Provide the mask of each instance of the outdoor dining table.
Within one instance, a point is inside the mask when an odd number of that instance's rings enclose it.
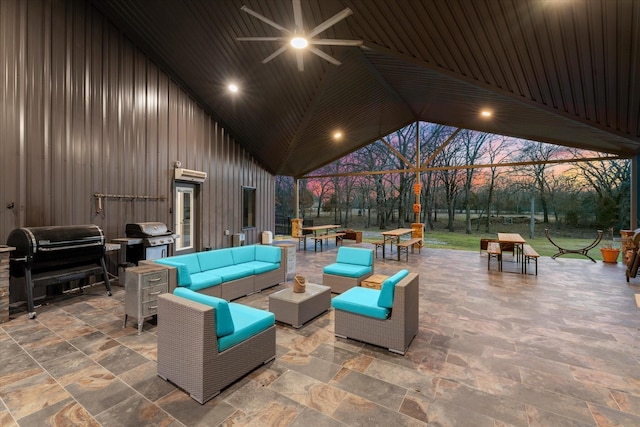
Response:
[[[523,251],[523,245],[527,242],[520,234],[516,233],[498,233],[498,240],[500,244],[507,243],[512,243],[516,251],[516,262],[520,262],[520,257]]]
[[[341,225],[330,224],[330,225],[308,226],[300,228],[304,231],[313,231],[314,237],[315,238],[319,237],[318,236],[318,232],[320,231],[324,231],[325,232],[320,234],[329,234],[329,231],[337,229],[341,227]],[[304,243],[304,249],[306,252],[306,238],[305,236]]]
[[[383,237],[382,254],[383,260],[385,257],[385,250],[386,242],[389,241],[390,245],[391,251],[394,250],[392,246],[394,242],[398,243],[401,237],[408,234],[411,234],[413,230],[410,228],[400,228],[396,229],[387,231],[381,233]]]

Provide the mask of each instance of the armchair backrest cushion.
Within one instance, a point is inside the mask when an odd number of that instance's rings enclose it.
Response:
[[[274,263],[281,263],[281,256],[282,249],[277,246],[261,245],[255,245],[255,260],[258,261]]]
[[[229,304],[226,300],[208,295],[202,294],[185,288],[177,287],[173,293],[175,295],[215,308],[216,324],[216,334],[218,337],[222,337],[233,334],[235,330],[233,320],[229,308]]]
[[[378,306],[390,309],[393,308],[395,285],[408,275],[408,270],[403,269],[388,278],[383,282],[378,299],[377,304]]]
[[[373,251],[369,249],[359,248],[343,247],[339,247],[336,261],[337,263],[352,264],[366,266],[373,266]]]
[[[255,261],[255,251],[256,245],[250,245],[248,246],[243,246],[231,248],[231,252],[233,257],[234,264],[238,264],[243,263]]]
[[[205,271],[229,266],[234,265],[234,261],[232,253],[230,248],[225,249],[219,249],[211,251],[198,252],[197,255],[201,267],[201,271]]]

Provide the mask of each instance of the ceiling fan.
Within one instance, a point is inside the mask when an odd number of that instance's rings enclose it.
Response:
[[[282,32],[284,36],[276,37],[240,37],[235,40],[240,41],[283,41],[285,44],[262,61],[262,63],[267,63],[291,47],[295,49],[297,64],[299,71],[304,71],[302,50],[306,48],[318,56],[335,65],[340,65],[341,62],[314,46],[316,45],[353,46],[362,46],[363,40],[323,39],[314,38],[324,31],[347,17],[353,13],[351,9],[346,8],[332,17],[318,25],[309,32],[305,32],[303,21],[301,5],[300,0],[292,0],[294,16],[295,29],[291,30],[287,29],[266,17],[252,10],[245,6],[241,6],[241,10],[275,28]]]

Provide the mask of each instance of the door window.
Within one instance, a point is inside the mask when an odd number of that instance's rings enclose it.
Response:
[[[176,185],[175,227],[176,233],[179,234],[175,247],[176,252],[181,251],[194,249],[195,234],[194,231],[195,224],[194,193],[194,188],[185,186]]]

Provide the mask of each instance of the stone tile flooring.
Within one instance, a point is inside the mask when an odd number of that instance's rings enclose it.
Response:
[[[640,426],[640,313],[633,295],[640,292],[640,278],[626,282],[624,266],[590,262],[586,260],[540,258],[538,276],[519,274],[519,267],[510,256],[505,256],[504,271],[487,270],[487,257],[476,252],[424,249],[421,254],[409,254],[409,263],[376,259],[376,273],[389,274],[405,267],[420,274],[420,330],[405,357],[369,345],[333,337],[333,311],[327,312],[299,329],[277,325],[277,359],[237,382],[203,406],[156,375],[156,338],[154,325],[148,322],[139,337],[133,321],[122,329],[124,289],[114,285],[114,296],[107,297],[101,285],[55,298],[37,309],[38,317],[31,320],[23,313],[14,313],[10,321],[0,325],[0,425],[40,426],[44,425],[163,426],[269,425],[290,426],[377,425],[486,426]],[[335,247],[323,252],[297,251],[297,271],[311,282],[322,283],[321,267],[335,260]],[[283,288],[284,284],[237,301],[261,308],[268,308],[267,294]]]

